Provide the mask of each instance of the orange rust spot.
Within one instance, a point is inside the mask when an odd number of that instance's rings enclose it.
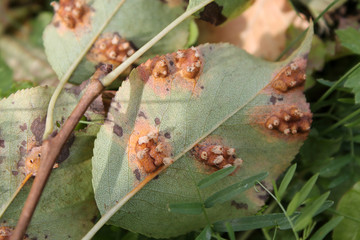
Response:
[[[197,81],[199,78],[203,65],[203,61],[200,54],[197,49],[193,47],[193,48],[185,50],[180,50],[175,53],[169,54],[162,56],[158,56],[145,62],[138,67],[138,71],[142,80],[146,82],[155,92],[157,95],[164,96],[169,95],[171,87],[175,88],[184,89],[191,92],[197,96],[201,90],[201,87],[196,85]]]
[[[136,120],[136,122],[134,131],[130,137],[129,144],[129,160],[135,161],[139,167],[147,173],[151,173],[157,170],[161,166],[168,164],[171,164],[171,145],[167,142],[165,137],[161,135],[155,127],[149,125],[145,119],[141,118]]]
[[[177,51],[175,55],[176,63],[177,68],[181,70],[180,71],[181,75],[185,78],[192,79],[196,80],[195,79],[199,74],[202,63],[200,59],[200,55],[197,49],[193,47],[191,49],[185,50],[181,50]]]
[[[102,35],[102,37],[97,40],[89,52],[87,56],[87,60],[97,63],[102,63],[111,64],[115,67],[119,66],[122,63],[130,56],[135,53],[135,49],[131,45],[130,43],[123,38],[117,33],[107,33]]]
[[[296,134],[300,132],[309,132],[311,123],[312,122],[311,117],[311,113],[303,113],[301,110],[294,106],[287,109],[283,109],[278,113],[273,114],[266,120],[265,125],[266,128],[272,130],[277,130],[282,133],[286,135],[292,134]]]
[[[305,68],[306,64],[306,60],[304,59],[298,59],[287,66],[278,73],[272,82],[271,85],[273,88],[281,92],[286,92],[291,89],[300,86],[304,83],[306,79]]]
[[[55,12],[54,21],[53,21],[56,27],[60,24],[65,28],[73,30],[79,26],[89,24],[90,20],[90,11],[91,13],[90,7],[85,4],[84,0],[61,0],[58,2],[51,2]]]
[[[29,175],[36,176],[38,170],[40,166],[41,161],[42,147],[43,146],[37,146],[37,142],[33,139],[28,139],[27,146],[27,153],[25,159],[25,165],[22,169],[23,173],[26,175],[31,174]],[[57,168],[59,164],[55,163],[53,168]]]
[[[236,149],[225,146],[219,144],[219,141],[205,141],[196,145],[191,151],[197,160],[217,170],[227,167],[234,166],[241,166],[244,161],[240,158],[236,158]]]
[[[14,229],[13,227],[1,226],[0,229],[0,240],[10,240],[10,238]],[[29,238],[25,236],[24,235],[23,240],[29,240]]]

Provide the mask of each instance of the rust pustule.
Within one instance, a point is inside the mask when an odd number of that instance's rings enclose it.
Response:
[[[135,53],[135,50],[127,40],[123,38],[117,33],[107,33],[97,40],[91,49],[87,56],[88,60],[97,63],[101,63],[112,64],[114,68],[118,66],[122,63],[129,57]]]
[[[61,23],[65,26],[70,29],[74,29],[75,28],[80,24],[84,23],[85,15],[90,12],[90,8],[85,4],[84,0],[60,0],[59,3],[54,1],[55,2],[51,2],[51,6],[53,6],[55,12]]]
[[[163,165],[170,165],[173,161],[171,157],[171,152],[170,145],[166,142],[164,137],[159,135],[158,131],[153,130],[146,133],[146,135],[140,136],[137,141],[135,147],[136,157],[147,174],[153,172],[158,168]]]
[[[233,166],[241,166],[244,161],[236,156],[236,150],[233,148],[225,146],[218,144],[210,144],[206,142],[198,144],[190,151],[195,157],[198,161],[202,162],[207,165],[212,167],[217,170],[228,167]]]
[[[13,227],[1,226],[0,229],[0,240],[10,240],[10,238],[14,229]],[[29,240],[29,238],[25,235],[23,238],[23,240]]]
[[[272,82],[271,85],[273,88],[281,92],[287,92],[287,91],[297,87],[303,85],[306,79],[304,59],[301,59],[291,63],[279,72]]]
[[[303,113],[300,109],[295,106],[291,106],[290,108],[283,109],[276,113],[268,117],[265,123],[265,128],[278,131],[286,135],[292,134],[294,135],[300,133],[308,132],[310,130],[311,122],[312,122],[311,113]]]
[[[192,47],[191,49],[183,50],[179,50],[173,55],[175,55],[176,63],[177,68],[179,69],[183,77],[191,79],[193,79],[197,78],[200,72],[202,64],[202,62],[200,58],[200,54],[196,48]]]
[[[167,54],[163,56],[157,56],[148,60],[138,67],[138,72],[142,80],[148,84],[155,92],[158,96],[165,96],[169,94],[172,88],[182,89],[193,92],[194,95],[198,95],[203,89],[199,86],[196,85],[204,65],[202,56],[197,48],[192,47],[192,48],[184,50],[179,50],[176,52],[171,54]]]

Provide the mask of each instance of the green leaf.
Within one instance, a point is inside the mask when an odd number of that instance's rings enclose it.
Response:
[[[47,61],[43,50],[30,45],[28,42],[24,42],[12,37],[5,36],[1,36],[0,41],[0,51],[3,58],[11,69],[13,70],[13,80],[18,81],[30,81],[37,84],[41,84],[40,83],[53,85],[55,80],[55,74],[50,66]]]
[[[321,207],[325,202],[330,193],[331,192],[328,192],[324,194],[315,199],[313,202],[308,203],[306,207],[302,210],[301,214],[294,224],[294,227],[295,231],[299,231],[303,229],[311,223],[313,217],[316,213]]]
[[[327,234],[333,230],[344,218],[345,217],[339,216],[332,219],[321,227],[321,228],[316,231],[310,239],[311,240],[321,240],[325,238]]]
[[[85,23],[72,29],[67,28],[56,16],[53,21],[46,29],[44,33],[44,43],[47,56],[50,63],[60,79],[63,79],[64,75],[74,71],[70,68],[78,66],[76,71],[70,80],[73,83],[80,83],[90,77],[93,73],[98,62],[90,61],[85,56],[88,48],[92,46],[93,41],[103,32],[112,34],[115,32],[133,44],[136,49],[140,48],[178,16],[185,11],[181,4],[177,6],[170,6],[165,2],[157,0],[126,0],[121,7],[122,0],[109,0],[105,2],[102,0],[93,0],[88,8],[90,9],[87,17],[85,17]],[[171,32],[154,46],[144,57],[144,59],[157,55],[183,48],[187,44],[189,25],[189,20],[184,20],[175,30]],[[104,31],[101,30],[105,27]]]
[[[196,238],[195,240],[210,240],[211,238],[211,230],[210,226],[206,226],[202,231]]]
[[[106,123],[102,126],[95,143],[93,163],[93,183],[97,203],[102,215],[107,213],[112,207],[126,199],[139,190],[120,210],[115,213],[108,223],[142,234],[159,238],[165,238],[179,235],[205,227],[208,223],[204,214],[191,216],[169,213],[168,203],[201,202],[223,189],[263,172],[270,172],[263,184],[267,187],[288,167],[308,134],[303,132],[297,135],[286,135],[276,130],[266,129],[264,121],[274,113],[289,105],[298,105],[304,113],[310,114],[301,87],[285,93],[274,92],[269,84],[276,74],[293,61],[302,61],[303,57],[308,53],[312,34],[312,28],[300,49],[283,62],[272,63],[258,59],[235,47],[228,44],[208,44],[197,47],[203,66],[195,87],[190,80],[183,79],[174,66],[176,53],[165,55],[172,78],[157,81],[153,76],[146,78],[153,73],[147,71],[145,64],[132,71],[127,82],[125,80],[113,100]],[[237,168],[232,174],[206,188],[199,190],[197,183],[218,169],[205,164],[197,155],[198,146],[219,144],[236,150],[236,157],[243,160],[242,166]],[[135,155],[136,136],[145,135],[152,129],[158,129],[161,138],[170,145],[174,163],[151,174],[147,173]],[[209,221],[214,222],[228,218],[235,218],[256,213],[268,197],[266,190],[251,188],[227,201],[205,210]],[[144,184],[160,172],[159,177]],[[144,223],[143,219],[152,219],[153,221]],[[151,66],[158,58],[147,63]],[[186,52],[196,54],[190,49]]]
[[[232,167],[224,168],[218,171],[217,171],[201,180],[197,185],[201,189],[205,188],[219,181],[232,173],[237,168],[233,166]]]
[[[333,234],[333,240],[359,240],[360,238],[360,182],[357,182],[348,192],[344,194],[337,206],[337,210],[339,214],[343,214],[345,217],[343,221],[334,229]]]
[[[214,227],[215,231],[222,232],[226,232],[227,230],[226,224],[229,223],[235,232],[236,231],[246,231],[256,229],[264,228],[268,227],[281,226],[285,227],[285,229],[289,229],[288,222],[288,221],[286,217],[283,213],[271,213],[273,214],[269,214],[252,216],[243,217],[231,220],[223,221],[218,222],[214,223]],[[299,213],[296,213],[292,218],[299,215]]]
[[[349,27],[345,29],[339,29],[335,31],[340,40],[341,44],[341,45],[345,47],[351,51],[356,54],[360,54],[360,44],[358,40],[360,39],[360,31],[355,29],[351,27]]]
[[[232,240],[236,240],[235,235],[235,233],[233,229],[231,224],[228,222],[225,223],[225,225],[227,230],[228,236],[229,234],[229,239]]]
[[[169,205],[169,211],[174,213],[187,214],[195,215],[203,213],[202,212],[202,203],[198,202],[194,202],[192,203],[173,203]]]
[[[7,92],[11,89],[13,82],[13,75],[12,71],[3,59],[1,55],[0,56],[0,93],[2,97],[5,96],[6,96]]]
[[[279,200],[282,199],[283,195],[284,195],[287,188],[294,175],[297,165],[298,164],[295,164],[291,166],[286,173],[281,183],[278,191],[276,196]]]
[[[348,76],[347,77],[345,81],[344,86],[350,88],[351,90],[355,95],[355,103],[358,104],[360,103],[360,80],[359,82],[360,76],[360,67],[359,67],[355,70]]]
[[[37,208],[27,233],[31,239],[78,239],[93,226],[92,220],[98,213],[93,197],[93,191],[91,187],[91,162],[93,143],[99,126],[93,125],[86,129],[73,135],[65,145],[58,158],[59,167],[54,169]],[[2,209],[25,176],[24,159],[26,154],[32,147],[40,145],[44,128],[44,118],[46,114],[48,101],[54,89],[46,87],[38,87],[20,91],[6,99],[0,101],[0,143],[1,147],[0,158],[0,209]],[[6,226],[13,227],[15,226],[30,189],[32,180],[30,180],[23,188],[0,220],[3,224],[6,220]],[[63,91],[56,107],[56,120],[61,125],[76,105],[79,97],[71,92]],[[94,113],[92,109],[85,114],[89,119],[101,119],[101,115]]]
[[[216,204],[218,203],[222,203],[227,201],[239,194],[254,186],[256,181],[260,181],[264,179],[268,176],[268,175],[267,171],[266,173],[261,173],[259,174],[246,179],[238,183],[236,183],[230,186],[215,193],[206,199],[204,203],[206,208],[208,208],[212,207]]]
[[[299,192],[297,192],[289,204],[287,208],[287,213],[288,215],[292,215],[295,211],[305,200],[308,196],[318,178],[318,174],[317,174],[313,176],[312,176],[301,189]]]

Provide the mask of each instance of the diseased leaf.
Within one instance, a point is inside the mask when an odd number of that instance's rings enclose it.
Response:
[[[340,223],[333,231],[333,240],[359,240],[360,238],[360,182],[357,182],[348,192],[344,194],[337,206],[337,211],[346,217]]]
[[[204,214],[188,216],[167,211],[169,203],[202,202],[213,194],[234,184],[263,172],[269,172],[269,176],[261,183],[271,189],[271,183],[286,169],[307,136],[310,126],[311,114],[302,92],[303,86],[298,81],[303,80],[306,61],[304,57],[309,51],[312,33],[311,29],[300,49],[284,62],[272,63],[257,59],[237,48],[226,44],[213,45],[209,44],[148,60],[131,73],[128,80],[124,82],[114,98],[109,111],[106,123],[102,126],[95,143],[93,163],[93,183],[97,204],[102,215],[132,190],[145,186],[122,207],[111,219],[108,223],[153,237],[172,237],[205,227],[208,223]],[[206,210],[206,215],[211,222],[253,214],[258,211],[268,197],[267,191],[260,189],[251,188],[227,201]],[[202,190],[197,187],[197,183],[215,171],[230,165],[238,166],[231,175]],[[281,86],[287,86],[283,79],[290,69],[297,74],[294,78],[291,72],[289,77],[294,87],[284,90]],[[145,183],[156,176],[159,172],[163,173],[145,185]]]
[[[94,225],[91,221],[98,211],[93,200],[93,191],[91,187],[91,161],[93,142],[99,127],[95,124],[71,136],[61,152],[57,160],[59,167],[54,170],[46,187],[31,223],[27,233],[31,239],[78,239]],[[25,177],[27,170],[25,163],[25,155],[41,144],[45,123],[45,118],[48,102],[53,92],[53,88],[43,87],[38,87],[26,90],[22,90],[0,101],[0,149],[0,209],[4,209],[4,203],[8,201]],[[30,189],[31,184],[27,183],[23,188],[0,220],[2,226],[15,227],[19,215]],[[69,90],[62,93],[56,106],[55,121],[60,127],[76,105],[79,97],[74,91]],[[101,120],[102,116],[94,111],[94,104],[86,113],[88,120],[95,119]],[[100,105],[96,110],[101,110]]]
[[[80,83],[90,77],[99,61],[116,65],[124,61],[124,58],[132,55],[135,49],[139,48],[147,42],[177,17],[185,11],[182,5],[170,6],[163,1],[157,0],[126,0],[125,2],[121,0],[96,0],[92,1],[85,1],[86,3],[79,8],[73,6],[74,10],[82,11],[79,18],[72,16],[72,22],[65,21],[67,14],[61,4],[54,4],[54,8],[58,10],[55,15],[53,21],[46,29],[44,33],[44,43],[47,56],[49,61],[60,79],[69,71],[73,64],[77,64],[78,59],[82,60],[70,81],[74,83]],[[144,57],[150,57],[183,48],[187,42],[190,21],[186,20],[172,31],[152,48]],[[107,42],[96,42],[94,46],[94,50],[92,55],[86,54],[88,47],[91,47],[93,39],[97,37],[104,39],[109,38]],[[105,23],[105,28],[102,35],[98,36]],[[118,37],[125,39],[125,43],[119,40],[113,39]]]

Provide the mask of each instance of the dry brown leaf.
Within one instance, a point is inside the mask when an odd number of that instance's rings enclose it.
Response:
[[[297,15],[287,0],[258,0],[239,17],[229,22],[223,26],[217,27],[202,21],[198,21],[200,32],[199,43],[212,42],[212,43],[221,42],[229,42],[241,48],[254,55],[270,60],[275,60],[285,48],[286,40],[286,29],[292,24],[299,28],[304,29],[308,26],[308,22]]]

